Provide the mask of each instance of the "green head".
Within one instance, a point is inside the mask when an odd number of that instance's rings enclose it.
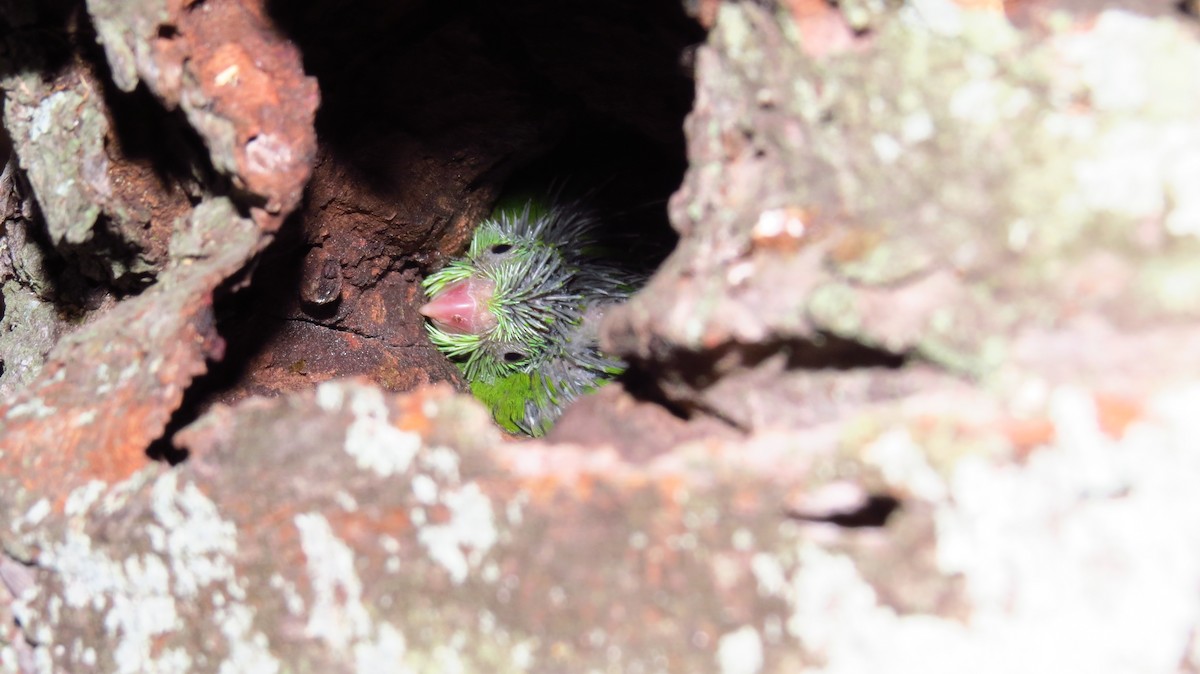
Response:
[[[579,296],[571,286],[577,266],[566,246],[578,244],[583,239],[571,239],[571,233],[584,235],[591,219],[572,217],[571,212],[527,202],[518,210],[504,207],[477,228],[464,256],[426,278],[423,285],[432,300],[420,309],[430,321],[428,328],[434,345],[460,364],[468,381],[491,381],[516,373],[530,373],[540,364],[549,343],[564,325],[578,320]]]
[[[643,280],[612,261],[614,251],[597,245],[595,217],[576,203],[556,203],[548,207],[530,200],[502,206],[476,229],[465,255],[427,277],[423,285],[431,300],[419,310],[430,320],[427,326],[433,344],[458,364],[476,397],[489,406],[498,422],[509,431],[542,435],[573,399],[606,383],[623,369],[621,361],[599,351],[597,326],[605,308],[626,298]]]

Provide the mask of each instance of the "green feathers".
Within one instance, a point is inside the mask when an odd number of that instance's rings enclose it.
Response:
[[[508,430],[537,436],[545,433],[566,405],[582,394],[593,391],[624,370],[624,364],[598,349],[598,325],[606,308],[627,298],[642,282],[642,277],[605,256],[597,236],[599,223],[591,212],[574,202],[547,205],[526,201],[498,207],[491,217],[479,225],[464,256],[426,278],[423,285],[431,301],[420,310],[431,320],[427,326],[433,344],[458,364],[476,396],[491,408],[498,423]]]

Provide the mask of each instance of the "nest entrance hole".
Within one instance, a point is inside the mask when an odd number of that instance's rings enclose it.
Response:
[[[638,241],[651,269],[675,244],[665,205],[687,168],[683,121],[692,104],[693,87],[685,56],[705,35],[675,0],[648,0],[464,3],[369,1],[351,5],[330,1],[298,4],[281,0],[268,2],[268,17],[301,51],[306,71],[318,80],[322,99],[317,118],[319,150],[304,204],[259,261],[249,284],[217,301],[218,328],[227,341],[226,358],[192,386],[174,426],[182,426],[215,401],[232,402],[248,395],[301,390],[335,377],[362,375],[393,391],[440,381],[458,381],[457,371],[428,343],[416,307],[423,299],[418,285],[423,275],[460,251],[474,227],[504,193],[560,189],[586,197],[605,223]],[[318,304],[304,296],[308,285],[317,288]]]

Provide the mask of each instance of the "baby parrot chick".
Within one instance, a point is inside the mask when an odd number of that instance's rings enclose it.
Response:
[[[626,299],[645,279],[615,262],[612,250],[603,248],[598,238],[600,223],[592,212],[575,202],[542,204],[531,201],[500,207],[475,230],[466,254],[426,278],[422,285],[431,299],[419,311],[428,318],[427,328],[433,345],[458,364],[474,395],[489,407],[498,423],[509,431],[542,436],[570,402],[606,383],[624,370],[624,363],[599,349],[598,327],[606,309]]]

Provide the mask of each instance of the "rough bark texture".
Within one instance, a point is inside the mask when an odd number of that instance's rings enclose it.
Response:
[[[454,372],[422,339],[419,272],[453,254],[509,175],[559,142],[596,150],[618,138],[640,138],[649,165],[673,149],[678,73],[647,54],[674,53],[686,42],[671,12],[570,2],[545,16],[524,2],[505,9],[440,10],[417,3],[382,3],[374,14],[234,1],[7,3],[11,30],[0,64],[11,158],[0,180],[2,312],[0,346],[0,672],[798,672],[1163,672],[1200,670],[1200,559],[1198,325],[1200,314],[1200,45],[1192,18],[1153,1],[1117,11],[1072,2],[964,5],[935,0],[905,3],[688,3],[709,36],[694,53],[696,100],[686,123],[688,170],[669,207],[679,244],[643,291],[606,321],[605,342],[635,365],[630,377],[573,407],[544,442],[504,438],[477,403],[453,390]],[[622,127],[590,145],[571,139],[585,118]],[[553,16],[571,17],[577,40],[555,34]],[[301,53],[328,103],[318,123],[316,83],[301,69]],[[230,351],[216,374],[193,380]],[[622,54],[607,66],[601,43]]]

